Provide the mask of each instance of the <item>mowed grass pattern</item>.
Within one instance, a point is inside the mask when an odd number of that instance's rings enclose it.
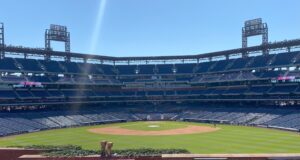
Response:
[[[29,145],[37,144],[42,145],[60,145],[69,144],[80,145],[84,148],[89,149],[98,149],[100,140],[108,140],[114,142],[114,149],[142,148],[184,148],[193,153],[300,153],[300,135],[296,133],[261,128],[238,126],[222,125],[218,125],[221,129],[215,132],[207,133],[183,135],[161,136],[131,136],[109,135],[101,135],[87,132],[87,128],[91,128],[113,126],[118,126],[138,130],[140,125],[140,129],[145,129],[145,126],[149,126],[149,122],[131,122],[129,123],[124,123],[94,126],[76,128],[72,128],[52,130],[33,133],[1,138],[0,141],[0,146]],[[207,125],[209,124],[204,124],[185,122],[161,122],[166,125],[160,126],[162,130],[166,126],[179,126],[183,127],[189,125]]]

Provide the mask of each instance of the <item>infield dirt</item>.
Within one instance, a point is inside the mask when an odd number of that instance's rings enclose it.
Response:
[[[158,131],[152,131],[134,130],[130,129],[122,128],[118,126],[107,127],[101,128],[96,128],[88,129],[89,132],[100,134],[117,135],[140,135],[144,136],[153,135],[172,135],[191,134],[202,133],[213,132],[218,130],[221,128],[217,128],[206,126],[199,126],[189,125],[189,126],[182,128],[166,130]]]

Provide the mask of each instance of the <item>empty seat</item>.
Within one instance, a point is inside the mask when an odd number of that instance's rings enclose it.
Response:
[[[114,67],[110,65],[97,65],[95,66],[99,68],[105,73],[103,74],[110,75],[114,75],[117,74],[113,71],[114,69]]]
[[[140,65],[138,66],[139,74],[143,75],[144,74],[148,75],[146,74],[154,74],[154,67],[156,66],[152,65]]]
[[[65,68],[66,69],[68,73],[82,73],[82,72],[77,64],[78,63],[72,62],[60,62]]]
[[[32,94],[36,97],[45,98],[50,96],[50,94],[45,90],[31,90]]]
[[[248,68],[263,67],[270,65],[268,64],[270,60],[271,60],[274,55],[264,55],[262,56],[258,56],[254,57],[254,58],[251,64],[249,64]]]
[[[30,93],[32,92],[25,90],[17,90],[16,92],[18,96],[19,94],[19,98],[23,99],[34,98],[36,97]]]
[[[57,61],[51,61],[53,60],[48,61],[44,60],[38,60],[45,68],[47,72],[50,72],[61,73],[65,72],[65,70],[61,68],[61,67]]]
[[[16,95],[14,91],[12,90],[0,90],[0,98],[3,99],[12,99],[16,98]]]
[[[272,86],[252,86],[249,90],[249,91],[244,94],[263,94],[267,92],[271,87]]]
[[[62,90],[62,92],[65,97],[74,98],[81,98],[86,97],[85,92],[86,91],[80,90]]]
[[[279,86],[275,86],[272,88],[270,88],[272,89],[268,92],[273,94],[277,93],[284,94],[289,94],[294,91],[296,91],[294,90],[298,87],[295,85],[277,85]]]
[[[163,95],[163,91],[148,91],[148,96],[154,96]]]
[[[48,98],[62,98],[65,96],[58,90],[48,90],[49,96]]]
[[[239,88],[228,88],[228,90],[223,94],[242,94],[249,88],[243,87]]]
[[[5,59],[0,59],[0,70],[12,70],[17,71],[20,69],[16,67],[15,62],[13,59],[14,58],[3,58]]]
[[[213,63],[216,63],[214,62],[202,62],[204,63],[199,63],[197,68],[196,73],[203,73],[207,72]]]
[[[160,64],[156,65],[156,66],[158,70],[158,73],[161,74],[173,74],[173,65],[171,64]]]
[[[297,56],[299,52],[291,52],[287,53],[281,53],[276,55],[275,59],[272,63],[271,66],[275,66],[288,65],[293,63],[292,60]]]
[[[175,92],[178,94],[176,95],[189,95],[190,93],[190,91],[186,90],[179,90]]]
[[[41,71],[43,71],[39,64],[38,65],[38,61],[34,59],[25,59],[17,58],[17,60],[16,58],[17,62],[21,64],[23,68],[21,68],[25,71],[43,72]]]
[[[167,91],[166,90],[165,95],[170,95],[168,96],[172,95],[175,95],[175,91]]]
[[[96,64],[86,63],[77,63],[77,65],[81,71],[82,73],[89,74],[103,74],[103,72],[96,67]]]
[[[227,64],[228,65],[234,61],[235,60],[229,59],[231,60],[225,60],[217,61],[214,67],[209,70],[210,72],[214,72],[223,71],[227,68]]]
[[[246,64],[250,61],[251,58],[239,58],[235,60],[232,66],[229,67],[228,70],[242,69],[245,68]]]
[[[175,64],[176,69],[176,73],[178,74],[182,74],[193,73],[194,71],[194,69],[196,65],[194,64]]]
[[[117,65],[116,67],[119,72],[119,75],[135,75],[136,73],[137,66],[135,65]]]

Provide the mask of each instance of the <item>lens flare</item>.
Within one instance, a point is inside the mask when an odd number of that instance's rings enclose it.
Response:
[[[105,15],[105,11],[107,3],[107,0],[100,0],[100,4],[99,2],[97,17],[95,22],[96,22],[93,30],[90,49],[90,53],[95,53],[98,45],[99,43],[99,39],[101,32],[102,25],[104,16]]]

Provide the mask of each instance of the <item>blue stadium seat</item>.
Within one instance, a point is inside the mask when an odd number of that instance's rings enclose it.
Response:
[[[247,66],[247,68],[255,68],[268,66],[270,64],[268,64],[270,61],[274,56],[275,55],[266,55],[264,56],[259,56],[253,57],[252,63]]]
[[[272,87],[270,91],[269,92],[269,93],[274,94],[280,94],[278,93],[283,94],[289,94],[295,91],[298,86],[299,85],[277,85],[273,87]]]
[[[125,96],[135,96],[135,92],[133,91],[124,91],[121,93]]]
[[[109,96],[114,97],[121,97],[122,95],[123,94],[119,91],[111,91],[107,94],[109,94]]]
[[[269,89],[270,91],[271,86],[254,86],[250,87],[250,89],[246,92],[244,93],[247,94],[264,94],[268,92]]]
[[[103,91],[95,91],[93,92],[97,95],[95,96],[102,97],[106,97],[111,95],[107,92]]]
[[[160,64],[156,65],[156,66],[158,70],[158,73],[161,74],[173,74],[173,65],[171,64]]]
[[[116,67],[119,72],[119,75],[136,75],[136,71],[137,67],[136,65],[117,65]]]
[[[84,90],[61,90],[61,91],[65,97],[74,98],[86,98],[87,96],[86,91]]]
[[[31,93],[36,97],[45,98],[50,96],[50,94],[45,90],[31,90]]]
[[[48,90],[49,95],[50,96],[46,98],[64,98],[64,96],[62,92],[58,90]]]
[[[138,96],[145,96],[146,94],[146,92],[142,91],[137,91],[136,94]]]
[[[19,71],[19,68],[16,67],[15,62],[13,59],[14,58],[3,58],[5,59],[0,59],[0,70],[11,71]]]
[[[204,94],[204,91],[206,90],[192,90],[190,93],[193,95],[200,95]]]
[[[236,95],[237,94],[242,94],[248,90],[248,88],[244,87],[233,87],[235,88],[232,87],[230,88],[228,88],[226,92],[224,94]]]
[[[187,82],[191,81],[192,77],[176,77],[176,81],[189,81]]]
[[[0,90],[0,99],[15,99],[17,96],[13,90]]]
[[[195,69],[196,64],[192,64],[193,63],[189,64],[175,64],[175,65],[177,72],[175,73],[180,74],[189,74],[194,72],[194,67]]]
[[[50,60],[52,61],[40,60],[38,60],[40,64],[42,64],[45,68],[47,72],[62,73],[66,72],[65,71],[64,68],[63,70],[57,61]]]
[[[175,95],[175,91],[174,91],[168,90],[170,91],[165,91],[165,95],[170,96],[171,96]]]
[[[201,62],[203,63],[199,63],[197,68],[196,73],[203,73],[208,72],[208,71],[212,64],[216,63],[217,62]]]
[[[266,71],[264,72],[260,72],[263,73],[259,76],[262,78],[276,78],[280,76],[283,76],[284,74],[284,72],[282,71]]]
[[[98,75],[98,74],[102,75],[104,73],[100,70],[98,69],[100,68],[97,68],[96,64],[86,63],[77,63],[77,65],[79,68],[81,72],[82,73],[87,74],[91,74]]]
[[[68,73],[82,73],[82,72],[77,64],[78,63],[72,62],[58,62],[62,65],[63,65]]]
[[[26,90],[17,90],[16,92],[18,96],[19,94],[19,98],[23,99],[27,99],[38,98],[40,97],[35,97],[30,91]]]
[[[190,93],[190,91],[188,90],[179,90],[175,92],[178,94],[176,95],[189,95]]]
[[[271,66],[277,66],[286,65],[293,64],[292,60],[300,53],[298,52],[291,52],[287,53],[281,53],[277,54],[275,59],[272,63]]]
[[[34,59],[30,59],[16,58],[16,61],[21,64],[23,68],[21,68],[25,71],[43,72],[41,71],[43,71],[39,64],[38,65],[38,61]]]
[[[225,94],[227,92],[227,88],[218,88],[214,90],[209,94]]]
[[[105,73],[103,74],[110,75],[116,75],[116,74],[113,70],[113,66],[111,65],[104,65],[106,64],[100,65],[99,64],[95,66],[99,68]]]
[[[228,60],[225,60],[217,61],[214,67],[209,70],[211,72],[215,72],[224,71],[226,69],[228,65],[234,62],[234,60],[232,59]]]
[[[148,91],[148,96],[162,96],[163,95],[163,91]]]
[[[251,58],[239,58],[235,60],[232,66],[229,67],[228,70],[232,70],[241,69],[245,68],[245,67]]]
[[[139,73],[141,75],[145,75],[154,74],[154,67],[156,66],[152,65],[138,65]]]

